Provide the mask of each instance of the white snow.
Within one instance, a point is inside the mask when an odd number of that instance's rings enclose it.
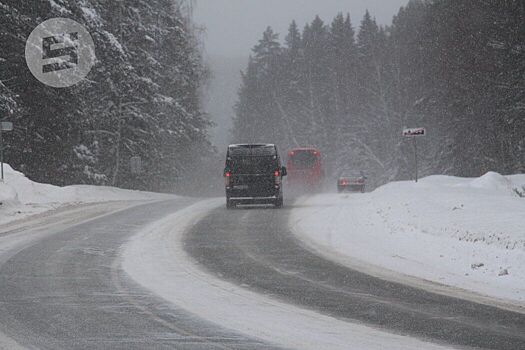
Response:
[[[212,210],[223,204],[223,198],[199,203],[174,214],[153,225],[135,237],[124,248],[122,255],[122,267],[132,278],[164,299],[197,316],[232,330],[276,345],[303,350],[313,349],[352,350],[383,350],[388,343],[388,350],[444,349],[443,347],[407,337],[391,334],[358,324],[345,322],[307,310],[302,309],[256,293],[219,279],[202,270],[186,253],[183,248],[181,238],[186,230]]]
[[[419,183],[409,182],[392,183],[366,194],[325,194],[299,200],[291,216],[291,227],[298,238],[303,240],[307,247],[348,266],[391,280],[400,280],[436,291],[507,307],[525,307],[525,222],[525,198],[521,198],[516,191],[525,189],[525,175],[503,176],[496,173],[489,173],[482,177],[473,179],[439,176],[433,176],[422,179]]]
[[[102,21],[101,18],[95,9],[91,8],[87,6],[81,6],[81,9],[85,19],[90,23],[96,25],[100,25]]]
[[[0,224],[4,224],[11,221],[22,219],[32,215],[66,206],[90,203],[94,203],[116,201],[143,201],[169,199],[175,197],[170,195],[136,191],[125,190],[109,187],[81,185],[63,187],[59,187],[47,184],[42,184],[34,182],[25,177],[23,174],[12,169],[9,165],[4,164],[5,176],[5,181],[0,183]]]
[[[120,53],[120,54],[124,55],[126,54],[123,47],[117,38],[111,33],[107,31],[102,31],[102,34],[106,36],[112,46],[116,48]]]
[[[48,0],[51,6],[54,10],[57,10],[60,14],[65,15],[71,15],[71,11],[68,10],[64,5],[60,4],[59,4],[53,0]],[[61,2],[60,0],[59,2]]]

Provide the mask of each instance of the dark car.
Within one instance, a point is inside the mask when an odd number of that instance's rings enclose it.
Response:
[[[342,175],[338,178],[337,185],[338,191],[339,193],[346,192],[359,192],[364,193],[365,191],[367,177],[361,173],[357,174]]]
[[[273,204],[279,208],[283,206],[283,193],[282,178],[287,175],[286,167],[282,166],[281,160],[276,146],[272,144],[238,144],[228,146],[226,163],[224,172],[227,208],[232,208],[239,204]]]

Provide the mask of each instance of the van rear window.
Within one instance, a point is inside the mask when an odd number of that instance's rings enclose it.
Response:
[[[278,162],[276,156],[249,156],[241,157],[237,156],[235,157],[231,157],[228,162],[228,168],[235,174],[270,174],[274,172],[278,167]]]
[[[229,153],[230,157],[241,156],[276,156],[276,151],[274,146],[236,146],[229,149]]]

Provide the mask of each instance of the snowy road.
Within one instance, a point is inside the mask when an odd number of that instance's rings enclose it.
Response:
[[[288,223],[292,205],[283,210],[263,209],[244,209],[229,211],[222,208],[223,199],[200,202],[182,199],[134,207],[78,224],[68,222],[43,228],[32,227],[0,233],[0,348],[13,349],[15,345],[32,349],[269,349],[277,348],[348,349],[429,349],[447,348],[525,349],[525,315],[438,295],[371,277],[316,256],[301,245],[288,230]],[[85,217],[77,216],[79,222],[91,218],[84,212]]]
[[[269,349],[260,342],[243,337],[201,320],[180,309],[175,308],[144,290],[128,278],[119,267],[118,253],[121,246],[144,226],[190,204],[186,199],[139,206],[81,224],[66,228],[62,225],[2,233],[0,244],[0,349],[127,349]],[[85,218],[77,212],[75,216],[80,222]]]
[[[205,267],[222,278],[247,287],[259,293],[277,298],[285,302],[350,322],[356,321],[382,329],[444,344],[488,349],[511,350],[525,348],[525,315],[435,294],[368,276],[324,259],[303,248],[286,227],[291,206],[282,211],[253,209],[228,212],[221,208],[216,210],[200,222],[186,235],[185,244],[187,251]]]

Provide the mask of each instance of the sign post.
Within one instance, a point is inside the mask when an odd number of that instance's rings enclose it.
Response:
[[[142,160],[141,157],[137,156],[133,156],[135,157],[131,157],[130,162],[130,170],[133,175],[141,175],[143,172]]]
[[[10,122],[0,122],[0,181],[3,182],[4,180],[4,153],[3,136],[3,132],[13,131],[13,124]]]
[[[414,147],[415,163],[415,181],[417,184],[418,180],[418,159],[417,142],[417,138],[426,136],[426,129],[424,128],[411,128],[409,129],[404,129],[403,132],[403,136],[408,138],[412,138]]]

